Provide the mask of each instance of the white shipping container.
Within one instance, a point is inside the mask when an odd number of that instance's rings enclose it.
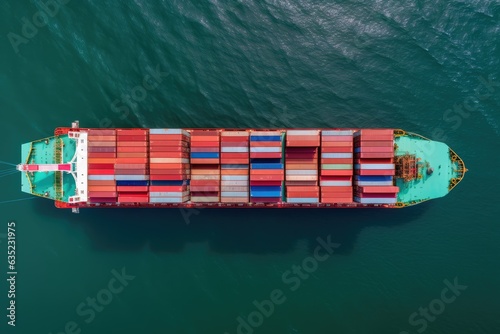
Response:
[[[88,180],[105,181],[110,181],[115,180],[115,175],[88,175]]]
[[[249,180],[249,176],[247,175],[222,175],[222,181],[247,181]]]
[[[220,151],[224,153],[244,153],[249,152],[248,147],[221,147]]]
[[[286,175],[305,175],[316,176],[318,172],[317,170],[286,170]]]
[[[364,204],[395,204],[397,200],[396,198],[363,198],[355,197],[355,202],[356,202]]]
[[[357,164],[356,163],[355,168],[359,169],[360,168],[366,170],[386,170],[395,169],[395,164]]]
[[[311,136],[318,135],[320,131],[321,130],[287,130],[286,132],[288,136]]]
[[[322,136],[352,136],[353,134],[353,130],[323,130],[322,132]]]
[[[351,153],[322,153],[321,156],[321,158],[352,158],[353,156],[353,154]]]
[[[352,185],[351,181],[320,181],[320,186],[352,186]]]
[[[250,147],[250,152],[282,152],[282,147]]]
[[[245,181],[221,181],[221,186],[247,186],[249,185],[249,181],[247,180]]]
[[[222,191],[221,194],[221,196],[226,197],[247,197],[249,193],[247,192],[236,192],[226,191],[228,192]]]

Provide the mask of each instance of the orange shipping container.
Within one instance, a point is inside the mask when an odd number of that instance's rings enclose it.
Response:
[[[89,192],[94,191],[98,192],[99,191],[105,192],[112,191],[116,191],[116,186],[114,185],[111,185],[107,186],[88,186],[88,190]]]

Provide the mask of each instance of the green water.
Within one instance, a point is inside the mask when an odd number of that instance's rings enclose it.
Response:
[[[0,59],[1,161],[19,163],[21,143],[51,135],[56,126],[66,126],[77,118],[86,127],[399,127],[448,144],[463,158],[470,173],[447,197],[403,210],[209,210],[193,211],[165,210],[84,210],[78,215],[55,209],[49,200],[38,199],[0,204],[1,333],[238,333],[238,316],[246,319],[239,333],[342,333],[500,333],[498,192],[500,77],[500,2],[492,0],[442,1],[296,1],[70,1],[65,5],[48,7],[53,13],[44,27],[39,14],[44,2],[7,0],[0,3]],[[7,325],[7,221],[16,221],[16,327]],[[1,177],[1,202],[21,198],[19,175]],[[339,245],[327,259],[323,249],[317,254],[318,238],[328,239]],[[256,304],[272,298],[277,303],[261,317]],[[467,289],[441,292],[455,280]],[[304,264],[310,274],[292,272],[292,266]],[[420,306],[432,309],[427,316],[418,314]],[[116,280],[123,268],[129,280]],[[34,17],[40,28],[29,29]],[[309,258],[316,253],[323,262]],[[97,297],[95,308],[87,304]]]

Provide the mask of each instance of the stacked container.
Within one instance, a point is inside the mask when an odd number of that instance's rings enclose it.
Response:
[[[216,130],[195,130],[191,132],[191,151],[190,155],[191,169],[191,201],[200,203],[219,202],[220,194],[220,133]]]
[[[319,197],[320,190],[318,186],[318,158],[320,142],[320,130],[288,130],[286,137],[285,170],[286,168],[286,201],[289,203],[319,203],[320,195]]]
[[[246,131],[223,131],[221,134],[221,203],[245,203],[249,202],[249,133]]]
[[[148,160],[148,129],[117,129],[117,157],[115,167],[115,177],[117,181],[118,203],[146,203],[149,201],[148,190],[149,175]]]
[[[114,166],[116,161],[116,130],[112,129],[88,129],[88,197],[90,203],[116,203],[117,197]]]
[[[256,203],[273,203],[280,202],[282,198],[282,194],[284,175],[284,167],[282,162],[283,154],[283,150],[282,133],[278,131],[253,131],[250,136],[250,201]]]
[[[189,201],[189,181],[190,177],[189,152],[190,133],[182,129],[149,129],[149,153],[150,175],[149,198],[149,203],[181,203]]]
[[[323,130],[321,140],[321,177],[320,181],[321,189],[321,203],[349,203],[353,202],[353,189],[352,185],[353,169],[353,130]]]
[[[369,129],[367,130],[359,130],[354,134],[355,152],[355,186],[355,201],[364,204],[392,204],[396,203],[396,199],[399,188],[393,185],[393,176],[395,175],[393,129]]]

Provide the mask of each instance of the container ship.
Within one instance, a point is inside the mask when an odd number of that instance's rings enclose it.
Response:
[[[395,129],[253,129],[103,128],[81,128],[76,120],[70,127],[56,128],[53,136],[23,144],[21,148],[21,163],[16,167],[21,173],[21,190],[26,193],[53,200],[57,208],[71,209],[76,213],[82,208],[198,208],[213,207],[280,208],[402,208],[447,195],[463,178],[467,170],[461,158],[444,143],[433,141],[417,134]]]

